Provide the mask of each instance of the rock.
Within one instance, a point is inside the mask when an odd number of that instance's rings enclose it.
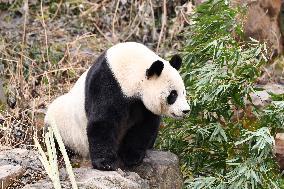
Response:
[[[5,165],[1,165],[0,168],[0,181],[1,189],[7,188],[10,184],[12,184],[14,180],[16,180],[23,175],[24,171],[23,167],[19,165],[15,165],[7,164]]]
[[[39,159],[38,158],[38,154],[36,151],[24,149],[19,148],[11,149],[7,147],[1,147],[0,156],[0,175],[4,174],[2,170],[2,168],[7,168],[6,170],[10,168],[11,172],[10,172],[12,177],[7,176],[9,177],[2,176],[0,180],[4,182],[2,183],[7,183],[5,187],[12,184],[13,187],[21,187],[34,181],[37,180],[43,176],[44,172],[42,165]],[[14,181],[16,180],[18,181],[14,183],[10,181]],[[19,179],[14,179],[14,178],[18,178]]]
[[[179,162],[177,156],[174,154],[169,152],[155,151],[148,151],[141,165],[132,169],[132,171],[133,171],[139,174],[141,178],[148,180],[149,184],[150,184],[150,188],[156,189],[177,189],[182,188],[183,182],[181,173],[179,167]]]
[[[281,170],[284,170],[284,133],[277,133],[275,139],[275,145],[273,151],[275,155],[275,157],[278,163]]]
[[[101,171],[90,168],[77,168],[73,169],[79,189],[87,189],[91,188],[98,189],[120,188],[131,189],[149,189],[149,185],[146,180],[140,178],[138,174],[131,172],[124,172],[120,170],[116,171]],[[45,180],[38,183],[30,185],[25,186],[24,189],[42,189],[43,187],[46,189],[52,189],[52,184],[49,180]],[[68,181],[67,176],[62,183],[62,188],[71,188],[71,184]]]
[[[96,170],[91,168],[81,168],[74,170],[77,179],[78,185],[82,188],[89,188],[90,186],[104,189],[113,188],[117,188],[142,189],[146,188],[145,189],[149,188],[149,184],[145,180],[140,178],[138,174],[133,172],[124,172],[120,170],[116,171],[112,171],[108,172]]]
[[[25,189],[43,189],[41,188],[48,189],[54,189],[52,182],[48,180],[42,180],[34,184],[27,185],[24,187],[22,188]],[[68,189],[66,188],[70,189],[71,188],[71,184],[70,184],[67,182],[61,182],[61,188],[64,189]]]
[[[179,169],[179,165],[177,156],[169,152],[155,151],[148,151],[141,165],[130,170],[124,171],[120,170],[116,171],[102,171],[96,170],[90,167],[73,168],[77,183],[80,188],[88,188],[109,189],[107,188],[144,189],[156,188],[163,189],[175,189],[182,188],[182,177]],[[36,151],[18,148],[12,149],[1,147],[0,158],[0,180],[3,184],[4,188],[6,188],[15,180],[19,180],[20,185],[11,185],[13,186],[22,187],[26,184],[25,189],[33,189],[42,188],[49,189],[53,188],[52,182],[48,179],[46,179],[34,184],[30,184],[44,175],[44,170],[38,158],[38,154]],[[62,188],[71,188],[67,173],[65,171],[61,171]]]
[[[16,148],[14,149],[10,149],[1,151],[0,154],[0,165],[7,164],[20,165],[24,167],[25,168],[31,168],[35,170],[42,170],[43,168],[41,163],[39,159],[38,158],[38,154],[36,151],[32,150],[24,149],[20,148]]]
[[[267,44],[270,50],[274,55],[281,54],[283,48],[282,43],[281,32],[278,18],[280,13],[281,4],[281,0],[260,0],[256,1],[248,0],[232,0],[232,4],[242,5],[247,4],[248,6],[248,10],[244,22],[244,31],[247,38],[251,37],[258,40],[263,42],[267,42]]]
[[[280,95],[280,94],[284,94],[284,85],[279,84],[270,82],[264,85],[256,85],[255,87],[262,89],[262,91],[256,91],[252,93],[250,93],[250,97],[252,101],[252,104],[259,108],[265,107],[265,106],[269,105],[272,101],[272,99],[271,94]],[[247,103],[249,103],[248,101]]]
[[[9,150],[13,148],[6,146],[1,146],[0,144],[0,152],[4,150]],[[1,114],[1,116],[2,116],[2,115]]]
[[[259,108],[264,107],[269,104],[270,104],[272,100],[270,95],[269,95],[267,91],[263,90],[265,91],[257,91],[253,93],[250,94],[251,99],[253,104],[254,105]]]
[[[194,3],[196,5],[198,5],[202,3],[206,2],[206,0],[195,0]]]
[[[278,57],[280,58],[274,59],[272,64],[268,64],[264,65],[264,71],[260,78],[259,77],[257,83],[261,85],[263,85],[275,83],[282,85],[284,84],[283,69],[284,71],[284,58],[282,57]]]
[[[274,83],[269,83],[266,85],[262,87],[267,91],[267,92],[279,95],[280,94],[284,94],[284,85],[282,85]]]
[[[178,160],[177,156],[169,152],[155,151],[148,151],[146,156],[143,161],[143,163],[139,166],[127,171],[123,171],[119,169],[118,171],[101,171],[90,168],[92,167],[84,168],[77,168],[73,169],[77,183],[79,187],[85,189],[89,188],[100,189],[107,189],[111,188],[118,189],[122,188],[125,189],[157,189],[155,188],[164,189],[177,189],[182,188],[182,177],[179,168]],[[46,189],[51,189],[52,185],[51,181],[47,180],[43,180],[35,184],[28,185],[23,188],[26,189],[39,189],[44,187]],[[66,173],[61,171],[61,177],[63,188],[70,188],[70,185],[68,177]]]

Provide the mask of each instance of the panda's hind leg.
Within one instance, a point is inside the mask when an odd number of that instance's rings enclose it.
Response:
[[[77,153],[71,148],[65,145],[65,149],[69,159],[72,160],[70,159],[74,158],[78,156],[78,153]],[[63,156],[57,141],[55,139],[54,143],[55,141],[55,146],[57,154],[59,158]]]
[[[48,128],[51,126],[49,124],[45,124],[45,125],[41,132],[41,139],[40,141],[42,145],[45,145],[45,141],[46,133],[48,132]],[[65,149],[69,158],[70,159],[74,157],[78,156],[78,155],[73,149],[68,147],[69,146],[64,145],[65,147]],[[55,136],[53,136],[55,145],[56,153],[59,157],[62,157],[62,154],[57,141],[55,138]]]
[[[149,115],[144,121],[139,124],[134,125],[133,127],[128,130],[119,148],[119,155],[121,159],[126,167],[130,167],[141,164],[145,156],[146,152],[147,149],[152,148],[154,143],[157,136],[158,130],[160,123],[160,117],[155,115]]]

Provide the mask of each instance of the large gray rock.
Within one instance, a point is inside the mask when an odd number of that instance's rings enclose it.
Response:
[[[109,188],[118,189],[150,189],[149,185],[147,181],[139,177],[139,175],[133,172],[124,172],[120,170],[116,171],[101,171],[90,168],[77,168],[73,170],[75,175],[77,184],[80,189],[111,189]],[[53,189],[52,183],[48,180],[43,180],[35,184],[25,186],[24,189],[42,189],[43,187],[46,189]],[[68,182],[67,176],[61,183],[63,189],[71,188],[70,182]]]
[[[107,189],[111,188],[116,189],[156,189],[177,189],[182,188],[182,177],[179,168],[179,164],[177,156],[169,152],[155,151],[148,151],[146,156],[143,162],[140,166],[134,168],[128,171],[123,171],[119,169],[118,171],[101,171],[90,168],[92,167],[84,168],[77,168],[73,169],[78,186],[83,189]],[[49,189],[53,188],[50,180],[44,180],[34,184],[28,185],[23,188],[26,189],[38,189],[42,188]],[[70,184],[68,181],[68,177],[64,171],[61,171],[62,188],[71,188]]]
[[[284,85],[282,85],[274,83],[269,83],[266,85],[262,87],[267,91],[267,92],[279,95],[280,94],[284,94]]]
[[[23,175],[24,171],[23,167],[19,165],[15,165],[7,164],[5,165],[1,165],[0,168],[0,183],[1,189],[4,188],[6,188],[13,183],[14,180],[16,180]]]
[[[41,163],[39,159],[38,158],[38,153],[32,150],[23,149],[19,148],[11,149],[7,147],[2,146],[0,149],[0,184],[4,184],[2,188],[4,189],[8,187],[9,186],[20,188],[27,184],[31,183],[36,180],[37,180],[43,176],[44,176],[44,171]],[[14,181],[18,181],[14,183],[13,184]]]
[[[27,168],[31,168],[39,170],[42,170],[42,166],[40,161],[38,158],[38,154],[36,151],[25,149],[19,148],[11,149],[7,148],[5,149],[4,147],[4,150],[0,151],[0,165],[9,164],[17,165],[18,164],[22,166]]]
[[[275,137],[275,144],[273,150],[275,156],[275,160],[276,159],[281,170],[282,172],[284,169],[284,133],[277,133]]]
[[[132,169],[132,171],[133,171],[139,174],[141,178],[145,179],[149,182],[150,186],[150,188],[161,189],[177,189],[182,188],[183,182],[181,174],[179,167],[179,162],[177,156],[174,154],[169,152],[157,151],[148,151],[141,165]]]
[[[270,104],[272,100],[270,95],[269,95],[267,91],[263,90],[264,91],[255,91],[255,92],[250,94],[250,97],[252,101],[252,104],[259,108],[265,107],[266,105]]]

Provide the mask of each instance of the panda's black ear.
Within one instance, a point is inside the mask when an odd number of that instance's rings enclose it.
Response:
[[[146,70],[146,74],[147,78],[149,78],[155,75],[160,76],[161,73],[164,67],[164,63],[162,61],[158,60],[154,62],[153,62],[151,66],[151,67]]]
[[[182,62],[182,58],[178,55],[176,54],[175,56],[174,54],[169,62],[171,66],[177,70],[179,70],[181,66]]]

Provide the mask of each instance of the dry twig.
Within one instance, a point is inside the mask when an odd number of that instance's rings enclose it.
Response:
[[[154,41],[156,37],[156,33],[155,20],[154,10],[153,7],[152,0],[149,0],[150,6],[151,6],[152,20],[153,27],[152,32],[152,37]]]
[[[95,22],[95,20],[93,20],[94,22],[93,23],[97,30],[106,40],[112,44],[114,43],[102,32]]]
[[[24,14],[24,18],[23,33],[22,37],[21,52],[20,60],[17,65],[17,71],[19,80],[20,88],[19,94],[21,99],[21,103],[24,103],[24,96],[23,92],[24,90],[24,86],[23,81],[24,83],[23,66],[24,56],[23,56],[26,44],[26,26],[28,10],[28,0],[25,0],[24,4],[24,8],[23,8],[25,13]]]
[[[162,21],[162,25],[160,33],[158,42],[156,50],[157,54],[159,52],[159,48],[161,41],[161,40],[163,36],[164,30],[166,23],[167,17],[167,13],[166,0],[164,0],[163,3],[163,12]]]
[[[46,25],[45,23],[43,11],[42,0],[41,1],[40,7],[41,9],[41,18],[42,18],[41,22],[44,29],[45,39],[46,53],[48,63],[50,63],[49,57],[48,42],[47,34]]]
[[[56,17],[61,7],[63,0],[60,0],[59,4],[56,11],[54,15],[51,19],[50,21],[53,21]]]
[[[116,21],[116,16],[118,9],[120,1],[121,0],[118,0],[116,4],[116,6],[113,18],[112,23],[112,36],[115,37],[115,31],[113,30],[115,30],[114,26]]]

